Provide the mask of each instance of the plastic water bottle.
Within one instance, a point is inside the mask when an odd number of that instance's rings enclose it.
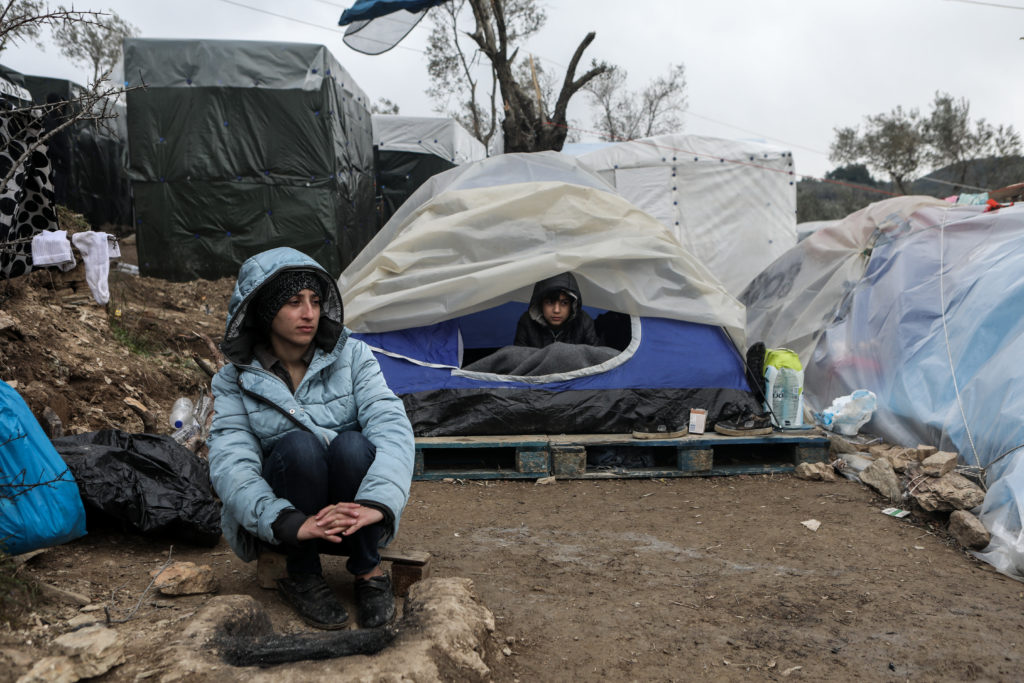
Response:
[[[188,397],[181,397],[176,400],[172,407],[169,418],[170,426],[177,430],[182,428],[190,424],[195,421],[193,413],[194,407],[193,402]]]

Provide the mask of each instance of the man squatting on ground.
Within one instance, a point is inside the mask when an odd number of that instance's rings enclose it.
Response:
[[[556,342],[572,344],[600,345],[592,318],[582,308],[582,299],[576,279],[571,273],[566,272],[540,281],[535,284],[528,310],[519,319],[513,345],[542,348]]]
[[[344,329],[341,296],[333,279],[316,261],[291,248],[276,248],[251,257],[241,267],[231,299],[222,350],[229,362],[214,378],[215,414],[211,429],[209,457],[212,483],[222,501],[222,530],[235,553],[244,561],[252,561],[268,546],[286,554],[288,576],[278,580],[279,594],[308,624],[333,630],[345,626],[349,614],[323,578],[320,553],[348,555],[347,568],[353,575],[359,623],[364,627],[378,627],[394,619],[395,607],[390,577],[380,569],[379,549],[394,537],[409,494],[414,462],[414,437],[401,400],[390,390],[370,349]]]

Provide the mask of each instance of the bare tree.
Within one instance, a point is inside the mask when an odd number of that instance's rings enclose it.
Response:
[[[434,26],[428,44],[428,70],[433,82],[427,92],[438,104],[438,109],[454,117],[485,145],[489,143],[499,124],[499,103],[506,151],[560,150],[568,133],[567,110],[570,99],[591,80],[610,68],[607,64],[593,62],[587,72],[577,78],[576,72],[583,54],[595,37],[594,33],[586,34],[575,50],[555,95],[545,102],[537,60],[529,67],[529,58],[520,56],[521,43],[544,25],[547,17],[535,0],[455,0],[440,6],[433,12]],[[472,31],[461,30],[460,26],[469,24],[470,17],[474,23]]]
[[[626,87],[627,71],[618,67],[613,67],[589,83],[586,88],[590,96],[592,109],[595,114],[594,126],[604,141],[621,141],[680,131],[683,126],[681,118],[687,107],[685,90],[686,84],[684,64],[670,65],[667,75],[652,80],[641,92],[628,91]]]
[[[106,72],[88,85],[72,101],[36,105],[28,104],[19,106],[0,102],[0,108],[9,122],[8,130],[13,137],[9,148],[12,152],[13,162],[0,180],[0,190],[7,188],[35,151],[44,147],[50,139],[77,121],[91,121],[104,126],[108,120],[116,117],[114,106],[118,97],[129,90],[139,88],[101,87],[101,83],[110,75]],[[8,0],[0,13],[0,45],[38,35],[43,28],[55,29],[66,24],[100,26],[104,15],[98,12],[59,8],[55,10],[33,0]],[[45,116],[59,122],[41,133],[38,121]]]
[[[371,114],[398,115],[400,111],[399,105],[387,98],[381,97],[371,105]]]
[[[46,14],[46,8],[44,0],[7,0],[0,3],[0,25],[4,30],[0,31],[0,53],[10,45],[25,41],[32,41],[42,49],[43,45],[39,39],[42,29],[46,24],[38,19]]]
[[[124,38],[139,35],[139,29],[116,14],[112,9],[107,13],[97,15],[97,23],[72,21],[64,21],[54,28],[53,37],[62,54],[74,62],[92,66],[92,82],[97,82],[102,74],[109,72],[120,58]],[[70,11],[61,6],[61,10]]]

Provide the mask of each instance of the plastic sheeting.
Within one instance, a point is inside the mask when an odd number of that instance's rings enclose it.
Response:
[[[816,410],[859,388],[876,393],[879,407],[865,429],[900,445],[930,444],[960,453],[960,464],[979,469],[989,488],[979,516],[994,538],[979,556],[1006,573],[1024,579],[1024,463],[1024,394],[1018,390],[1024,375],[1020,361],[1024,348],[1024,206],[985,212],[984,207],[956,206],[928,198],[908,197],[880,202],[847,218],[839,225],[816,232],[763,273],[759,290],[753,284],[743,296],[750,301],[750,336],[772,345],[801,346],[806,369],[805,398]],[[770,297],[768,283],[778,276],[784,294]]]
[[[583,166],[596,172],[630,201],[659,220],[670,229],[686,250],[698,258],[733,295],[738,295],[757,273],[796,244],[796,193],[792,153],[761,143],[685,135],[665,135],[621,143],[584,154],[578,158]]]
[[[358,332],[381,332],[418,327],[495,307],[510,301],[528,302],[535,282],[560,272],[573,271],[587,305],[639,316],[667,318],[724,327],[736,343],[743,346],[744,308],[662,224],[628,202],[571,158],[554,152],[531,154],[507,154],[455,168],[430,179],[416,191],[338,279],[344,300],[346,325]]]
[[[51,444],[27,405],[17,391],[4,382],[0,382],[0,552],[13,555],[70,541],[87,533],[85,512],[74,477]]]
[[[336,276],[376,232],[371,123],[366,96],[324,46],[274,42],[129,39],[125,41],[126,86],[147,85],[127,93],[130,179],[132,183],[141,274],[177,280],[231,276],[248,256],[276,246],[292,246],[310,255]]]
[[[53,169],[55,201],[83,214],[97,228],[106,224],[125,226],[132,224],[131,213],[130,188],[125,169],[127,132],[125,122],[125,106],[117,102],[113,107],[116,117],[102,126],[93,121],[78,121],[60,131],[49,140],[49,155]],[[25,82],[36,104],[73,101],[84,93],[82,86],[67,80],[39,76],[25,75]],[[45,116],[45,128],[52,130],[63,123],[66,116],[57,110]]]
[[[221,535],[219,506],[214,498],[207,463],[166,435],[130,434],[115,429],[94,432],[55,439],[52,443],[74,474],[88,509],[99,512],[140,532],[160,532],[187,543],[208,546],[216,545]]]

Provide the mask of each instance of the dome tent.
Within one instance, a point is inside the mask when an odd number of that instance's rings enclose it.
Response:
[[[624,197],[665,224],[686,249],[701,260],[732,295],[737,296],[756,274],[796,243],[796,192],[792,153],[763,143],[691,135],[669,134],[608,145],[579,155],[580,163],[606,180]]]
[[[740,298],[748,304],[748,336],[799,351],[806,368],[804,392],[808,405],[817,411],[856,389],[869,389],[877,395],[878,407],[863,430],[905,447],[928,444],[959,453],[959,464],[982,478],[988,489],[978,514],[992,536],[991,544],[977,555],[1011,576],[1024,579],[1024,512],[1024,395],[1018,389],[1024,374],[1019,360],[1024,354],[1024,241],[1024,206],[1011,206],[988,212],[984,206],[955,205],[931,197],[911,196],[880,201],[810,235],[759,275]]]
[[[743,345],[744,309],[662,225],[623,199],[598,178],[564,155],[549,153],[503,155],[456,168],[431,178],[418,189],[338,279],[345,303],[346,324],[374,349],[389,384],[403,399],[418,436],[529,433],[627,433],[638,419],[684,420],[690,407],[707,408],[711,422],[726,414],[756,405],[748,390],[739,353],[729,338]],[[626,342],[615,356],[595,366],[525,377],[466,370],[467,359],[512,344],[517,319],[526,308],[535,282],[567,270],[577,276],[584,303],[601,324],[603,311],[625,314]]]

